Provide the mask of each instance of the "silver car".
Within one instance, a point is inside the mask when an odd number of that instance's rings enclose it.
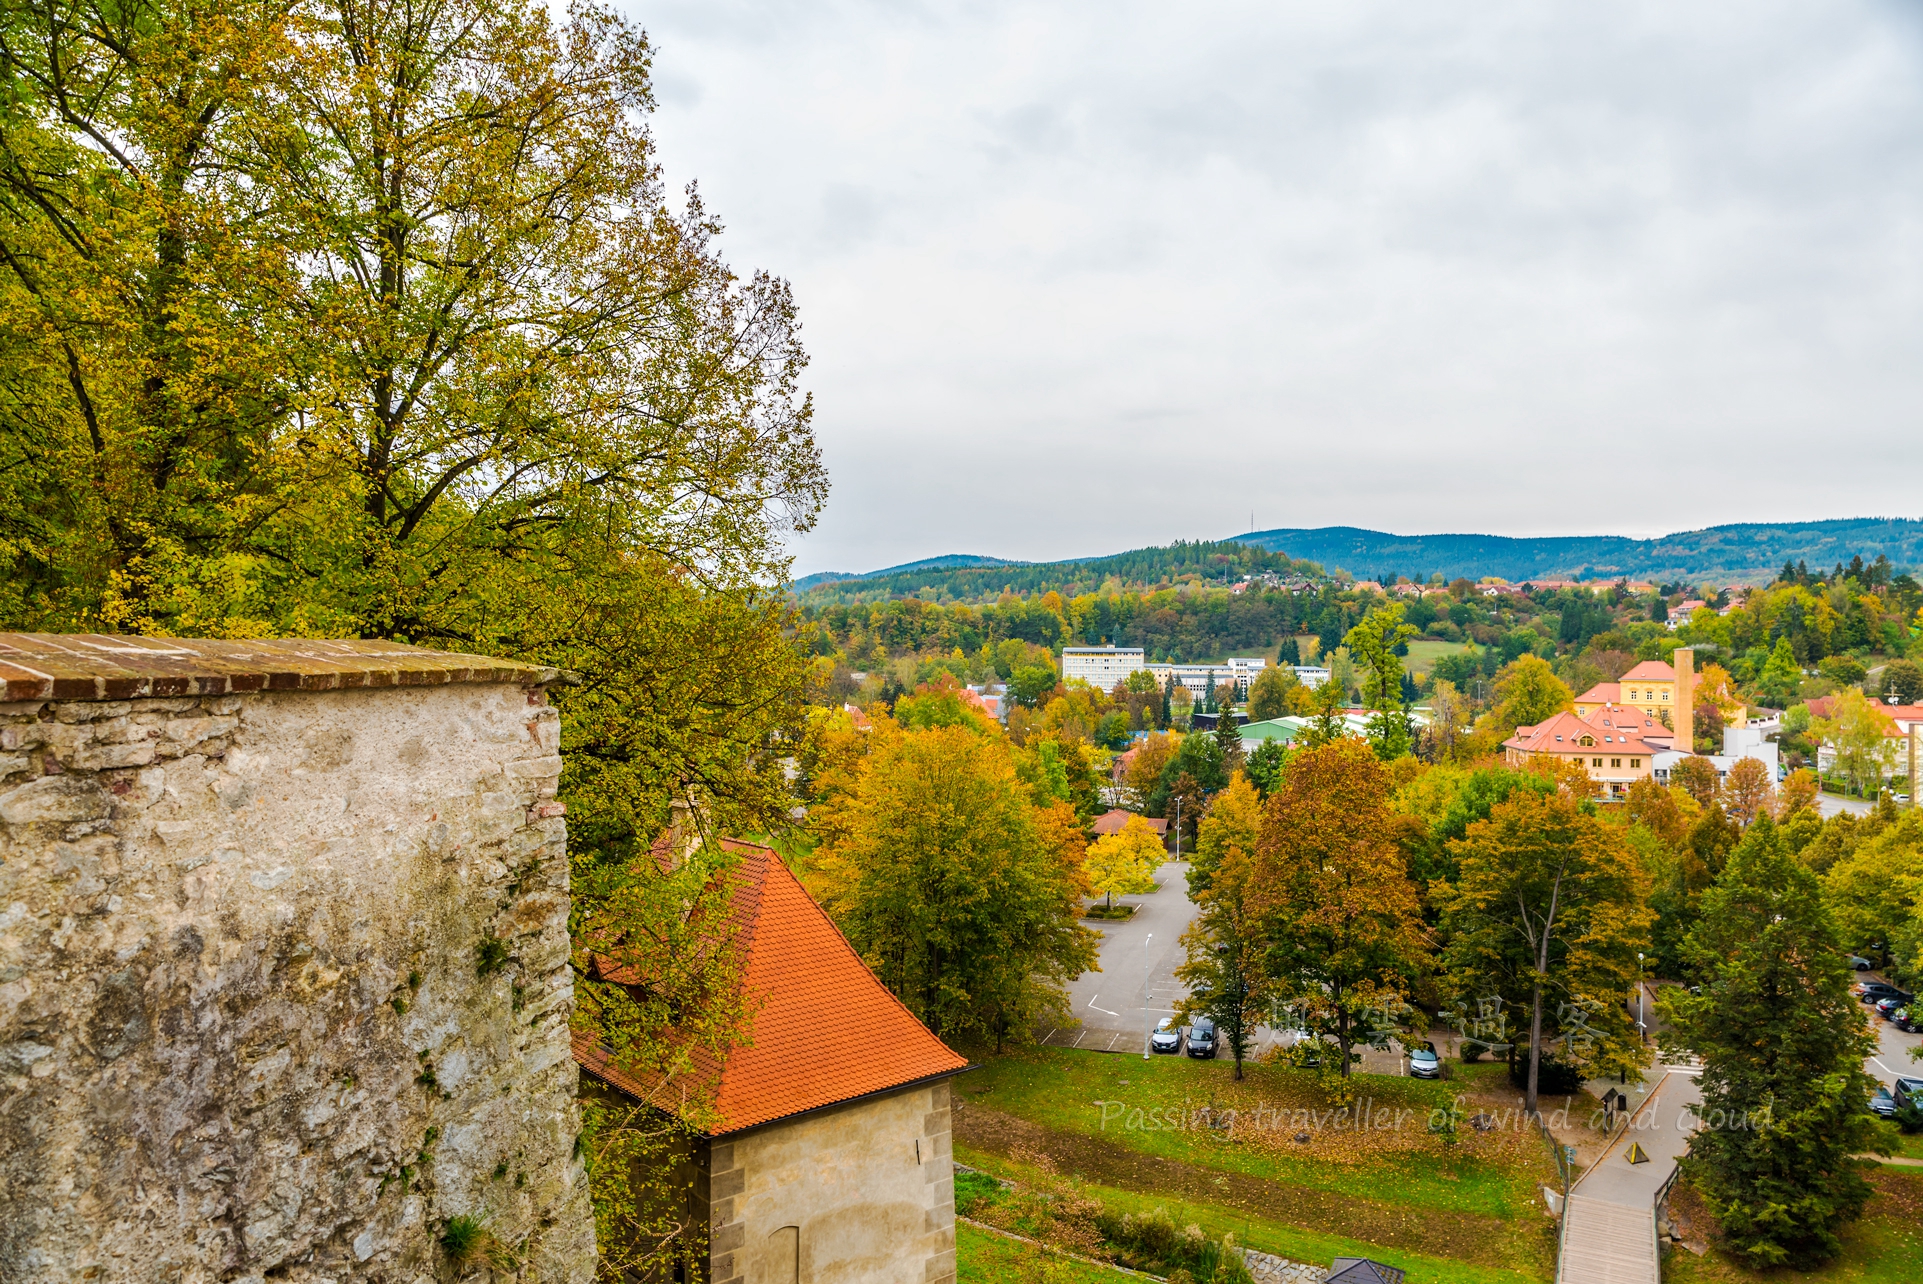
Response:
[[[1157,1053],[1173,1054],[1181,1051],[1182,1033],[1180,1027],[1176,1026],[1173,1017],[1164,1017],[1158,1024],[1151,1036],[1150,1043],[1152,1050]]]
[[[1413,1077],[1438,1080],[1441,1076],[1440,1058],[1432,1043],[1425,1042],[1422,1046],[1409,1049],[1408,1056],[1409,1075]]]

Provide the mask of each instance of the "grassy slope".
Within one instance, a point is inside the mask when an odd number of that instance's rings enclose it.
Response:
[[[1764,1273],[1747,1270],[1714,1246],[1703,1258],[1682,1249],[1667,1254],[1662,1271],[1666,1284],[1913,1284],[1923,1277],[1923,1170],[1882,1166],[1873,1171],[1870,1178],[1879,1190],[1860,1221],[1844,1229],[1842,1257],[1817,1270],[1807,1272],[1786,1269]]]
[[[1509,1270],[1392,1248],[1269,1219],[1215,1203],[1149,1195],[1097,1183],[1084,1183],[1080,1188],[1110,1208],[1139,1215],[1163,1209],[1180,1225],[1197,1225],[1213,1236],[1232,1234],[1239,1245],[1301,1262],[1325,1266],[1337,1256],[1364,1256],[1407,1271],[1409,1284],[1540,1284],[1552,1274],[1546,1256],[1542,1272]],[[1037,1171],[1024,1165],[974,1154],[961,1146],[956,1152],[963,1161],[1017,1183],[1041,1180]]]
[[[1123,1101],[1132,1107],[1178,1109],[1185,1099],[1200,1106],[1214,1099],[1231,1106],[1237,1093],[1286,1107],[1321,1106],[1308,1072],[1249,1065],[1244,1088],[1232,1084],[1232,1064],[1225,1059],[1207,1063],[1174,1057],[1138,1058],[1043,1047],[990,1061],[968,1077],[961,1090],[966,1099],[1049,1127],[1100,1138],[1143,1153],[1298,1186],[1373,1199],[1392,1196],[1398,1202],[1443,1211],[1510,1217],[1535,1206],[1535,1182],[1553,1171],[1522,1173],[1481,1162],[1466,1154],[1428,1157],[1422,1164],[1337,1163],[1266,1149],[1225,1146],[1195,1132],[1127,1127],[1128,1116],[1111,1110],[1106,1125],[1096,1100]],[[1424,1117],[1432,1107],[1447,1105],[1458,1085],[1382,1076],[1358,1076],[1375,1108],[1412,1109]],[[1478,1067],[1485,1079],[1498,1067]]]
[[[958,1284],[1025,1284],[1043,1278],[1050,1284],[1120,1284],[1140,1277],[1062,1259],[1045,1259],[1032,1247],[961,1223],[956,1227]]]
[[[1229,1063],[1113,1056],[1058,1049],[1035,1049],[990,1061],[960,1085],[967,1103],[1089,1141],[1055,1148],[1072,1159],[1061,1168],[1088,1183],[1088,1192],[1125,1210],[1165,1205],[1179,1220],[1234,1233],[1247,1244],[1299,1260],[1324,1262],[1337,1253],[1370,1255],[1412,1270],[1411,1279],[1474,1283],[1547,1279],[1552,1249],[1534,1189],[1554,1168],[1535,1136],[1499,1135],[1448,1148],[1427,1135],[1426,1113],[1472,1083],[1433,1084],[1396,1077],[1363,1076],[1363,1091],[1377,1109],[1406,1109],[1413,1115],[1403,1132],[1378,1135],[1323,1128],[1308,1145],[1295,1145],[1286,1133],[1224,1144],[1206,1130],[1127,1128],[1126,1116],[1109,1107],[1106,1128],[1099,1100],[1130,1102],[1128,1109],[1209,1104],[1246,1110],[1257,1103],[1288,1110],[1321,1102],[1310,1074],[1251,1065],[1245,1085],[1233,1085]],[[992,1155],[970,1145],[971,1125],[958,1121],[958,1153],[964,1160],[1021,1180],[1022,1147]],[[1222,1174],[1212,1183],[1156,1184],[1171,1162],[1202,1173]],[[1401,1247],[1341,1234],[1337,1221],[1352,1210],[1352,1224],[1370,1228]]]
[[[1414,640],[1409,643],[1405,664],[1412,676],[1429,672],[1437,659],[1444,655],[1457,653],[1466,649],[1467,644],[1432,640]]]

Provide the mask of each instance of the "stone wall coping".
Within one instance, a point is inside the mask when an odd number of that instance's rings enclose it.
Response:
[[[228,640],[106,635],[0,633],[0,703],[34,700],[98,700],[448,685],[462,683],[549,684],[569,678],[561,669],[498,658],[434,650],[382,640],[340,639],[270,639]]]

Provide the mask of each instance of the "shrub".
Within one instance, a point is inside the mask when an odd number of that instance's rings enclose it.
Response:
[[[448,1219],[444,1224],[439,1243],[450,1264],[459,1272],[476,1265],[484,1264],[501,1269],[512,1269],[516,1263],[513,1254],[487,1227],[484,1218],[471,1215],[460,1215]]]
[[[1180,1272],[1196,1284],[1254,1284],[1231,1236],[1213,1240],[1195,1224],[1179,1230],[1164,1208],[1142,1216],[1127,1214],[1118,1217],[1106,1210],[1096,1216],[1099,1230],[1125,1264],[1135,1269],[1159,1270],[1174,1280]]]
[[[957,1169],[954,1176],[954,1201],[957,1214],[963,1216],[974,1216],[977,1209],[986,1204],[990,1204],[999,1199],[1003,1188],[997,1179],[979,1171]]]
[[[506,963],[511,954],[507,942],[492,936],[483,936],[476,947],[476,963],[477,975],[484,978],[498,972]]]

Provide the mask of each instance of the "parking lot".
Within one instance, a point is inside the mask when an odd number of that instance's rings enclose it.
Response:
[[[1916,1078],[1923,1077],[1923,1062],[1912,1058],[1913,1051],[1923,1044],[1923,1035],[1901,1031],[1872,1012],[1869,1019],[1879,1039],[1880,1049],[1866,1061],[1866,1070],[1886,1087],[1893,1086],[1898,1077]],[[1857,974],[1860,980],[1886,980],[1881,972],[1862,972]]]

